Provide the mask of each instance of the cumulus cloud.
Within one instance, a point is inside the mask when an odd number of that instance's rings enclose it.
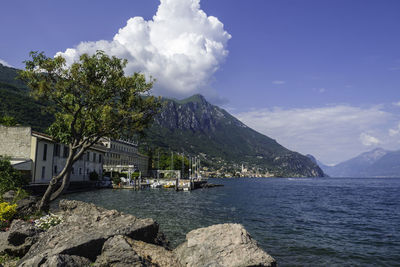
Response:
[[[393,137],[399,135],[400,133],[400,122],[399,122],[396,128],[390,129],[389,130],[389,136]]]
[[[360,136],[361,143],[366,146],[372,146],[377,145],[382,143],[379,139],[375,137],[365,133],[361,133]]]
[[[286,83],[286,81],[278,80],[276,80],[272,82],[273,84],[277,85],[281,85]]]
[[[396,106],[400,107],[400,101],[398,102],[393,103],[394,106]]]
[[[82,42],[74,48],[69,48],[63,52],[56,53],[66,58],[68,65],[78,59],[80,54],[85,53],[93,54],[97,50],[102,50],[111,55],[128,59],[129,63],[126,68],[126,73],[141,72],[154,77],[157,81],[153,93],[160,95],[178,97],[188,96],[198,92],[208,95],[214,93],[210,88],[210,81],[228,54],[227,43],[231,36],[228,32],[224,30],[224,26],[216,17],[208,16],[200,7],[200,0],[160,0],[160,4],[156,13],[152,20],[147,21],[140,17],[134,17],[128,20],[126,26],[120,29],[111,41],[103,40],[92,42]]]
[[[0,64],[2,64],[4,66],[9,67],[13,67],[5,61],[1,59],[0,60]]]
[[[379,144],[381,146],[388,149],[400,149],[398,138],[389,136],[388,130],[394,127],[399,122],[399,116],[386,110],[383,106],[363,107],[358,107],[346,105],[338,105],[314,108],[303,108],[283,109],[279,108],[263,109],[259,109],[235,114],[240,120],[250,127],[270,137],[275,139],[284,146],[292,150],[305,154],[312,154],[324,163],[333,164],[346,160],[368,150],[366,144],[371,146]]]

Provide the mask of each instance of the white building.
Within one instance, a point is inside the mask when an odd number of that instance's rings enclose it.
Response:
[[[0,155],[10,157],[12,165],[17,169],[27,172],[31,177],[31,183],[48,183],[54,175],[58,174],[62,170],[65,165],[68,154],[68,146],[57,143],[49,136],[45,134],[33,131],[28,127],[6,127],[0,125]],[[70,177],[71,181],[89,181],[89,176],[91,172],[96,172],[102,179],[104,156],[108,149],[101,145],[96,145],[86,152],[81,159],[74,163],[72,172]]]
[[[128,169],[135,169],[139,169],[143,176],[147,176],[148,172],[148,157],[138,152],[138,144],[133,142],[120,140],[104,139],[100,142],[102,142],[104,146],[108,148],[108,152],[105,154],[104,167],[105,171],[128,172]]]

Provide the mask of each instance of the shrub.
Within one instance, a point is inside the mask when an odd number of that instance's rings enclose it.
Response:
[[[7,158],[0,156],[0,193],[2,194],[10,190],[16,190],[29,183],[29,178],[22,176],[20,172],[12,167],[12,166],[8,158]]]
[[[121,182],[121,178],[118,176],[112,178],[112,182],[116,185],[120,184]]]
[[[17,209],[17,204],[11,204],[7,202],[3,202],[1,203],[0,204],[0,221],[5,222],[7,222],[11,220],[16,213],[17,212],[16,207]]]

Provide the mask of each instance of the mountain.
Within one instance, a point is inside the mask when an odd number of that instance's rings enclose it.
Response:
[[[324,176],[322,170],[308,158],[298,153],[286,149],[274,140],[251,129],[224,110],[207,102],[203,96],[196,95],[183,100],[162,99],[163,107],[152,126],[148,129],[142,143],[151,148],[161,148],[167,151],[183,152],[187,155],[200,155],[202,164],[212,170],[220,170],[226,173],[234,174],[240,172],[242,164],[253,173],[259,173],[274,176],[294,177],[317,176]],[[32,126],[34,130],[43,131],[51,124],[54,119],[52,115],[41,113],[46,104],[37,101],[30,97],[27,88],[24,83],[16,79],[18,70],[0,65],[0,112],[0,116],[6,115],[13,116],[20,124]]]
[[[356,157],[338,164],[334,166],[326,168],[320,165],[320,166],[324,171],[326,173],[332,177],[400,177],[400,151],[388,151],[381,148],[377,148],[371,151],[363,153]]]
[[[307,157],[283,147],[274,140],[251,129],[224,110],[209,103],[202,95],[196,95],[183,100],[163,99],[163,107],[152,126],[146,133],[145,142],[154,146],[185,153],[202,155],[202,160],[215,168],[219,168],[224,165],[240,167],[242,164],[248,168],[277,176],[291,177],[320,176],[324,175],[321,169]]]
[[[30,125],[34,130],[43,131],[49,126],[54,119],[52,115],[43,113],[43,109],[46,105],[30,97],[26,85],[20,80],[16,79],[18,73],[17,69],[7,67],[0,64],[0,116],[8,115],[14,117],[21,125]]]

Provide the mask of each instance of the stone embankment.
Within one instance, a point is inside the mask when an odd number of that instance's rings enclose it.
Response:
[[[151,219],[141,219],[113,210],[107,210],[88,203],[63,199],[60,203],[60,213],[63,218],[63,222],[45,231],[39,229],[29,223],[19,220],[14,220],[9,231],[0,233],[0,250],[14,256],[21,257],[16,266],[116,266],[210,266],[276,266],[276,261],[259,247],[246,230],[240,224],[222,224],[194,230],[186,234],[186,241],[173,250],[170,249],[165,237],[159,230],[159,225]]]

